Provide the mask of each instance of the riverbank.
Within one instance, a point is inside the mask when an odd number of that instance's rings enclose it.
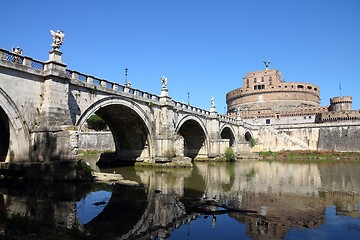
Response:
[[[347,152],[325,151],[302,151],[284,151],[274,152],[270,151],[264,152],[259,152],[260,160],[266,160],[287,161],[285,162],[294,161],[316,161],[314,162],[323,161],[360,161],[360,152]]]

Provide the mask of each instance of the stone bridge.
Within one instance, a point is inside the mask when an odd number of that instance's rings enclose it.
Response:
[[[225,149],[230,146],[238,154],[243,151],[250,151],[244,136],[247,130],[235,119],[218,114],[213,100],[209,101],[209,111],[183,103],[172,100],[168,93],[166,83],[159,80],[160,95],[152,94],[127,85],[123,85],[67,69],[61,58],[62,53],[58,50],[54,49],[49,52],[49,60],[43,62],[6,50],[0,49],[0,132],[1,136],[0,149],[0,161],[4,163],[38,163],[72,159],[77,155],[78,137],[79,131],[83,130],[86,120],[95,113],[105,120],[113,135],[116,148],[116,158],[125,161],[141,161],[150,162],[163,161],[169,157],[188,157],[193,159],[218,157],[224,155]]]

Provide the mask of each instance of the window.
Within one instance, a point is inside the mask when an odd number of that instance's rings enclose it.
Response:
[[[270,124],[270,119],[266,119],[266,124]]]
[[[256,84],[254,87],[254,90],[257,90],[258,88],[258,86]]]
[[[255,77],[254,79],[254,83],[257,83],[257,79]]]
[[[264,77],[262,77],[261,80],[261,82],[264,82]]]

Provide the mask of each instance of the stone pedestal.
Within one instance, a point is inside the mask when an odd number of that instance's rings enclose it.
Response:
[[[210,116],[212,117],[216,117],[217,115],[216,109],[215,106],[212,106],[210,109]]]
[[[63,63],[62,60],[62,52],[61,52],[58,50],[53,49],[49,51],[49,61],[60,62],[58,63]]]
[[[169,96],[168,93],[168,89],[166,88],[162,88],[161,92],[160,97],[168,97]]]
[[[62,62],[62,57],[61,59],[62,54],[63,53],[58,50],[51,49],[53,50],[49,51],[49,60],[45,62],[44,70],[46,71],[49,70],[53,70],[66,71],[66,64]]]

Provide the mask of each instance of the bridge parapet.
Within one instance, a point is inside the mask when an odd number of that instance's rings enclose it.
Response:
[[[110,89],[125,93],[139,97],[145,98],[153,101],[158,102],[160,97],[158,95],[154,94],[127,86],[113,82],[104,79],[93,77],[93,76],[80,73],[79,72],[67,69],[66,72],[69,76],[71,79],[91,84],[108,89]]]
[[[175,106],[177,109],[186,110],[198,113],[199,114],[205,115],[209,116],[210,115],[210,111],[205,110],[197,107],[192,106],[186,103],[181,102],[173,101]]]
[[[38,60],[25,56],[11,52],[4,49],[0,49],[0,59],[3,60],[20,64],[21,65],[27,66],[38,70],[44,70],[44,63]]]

